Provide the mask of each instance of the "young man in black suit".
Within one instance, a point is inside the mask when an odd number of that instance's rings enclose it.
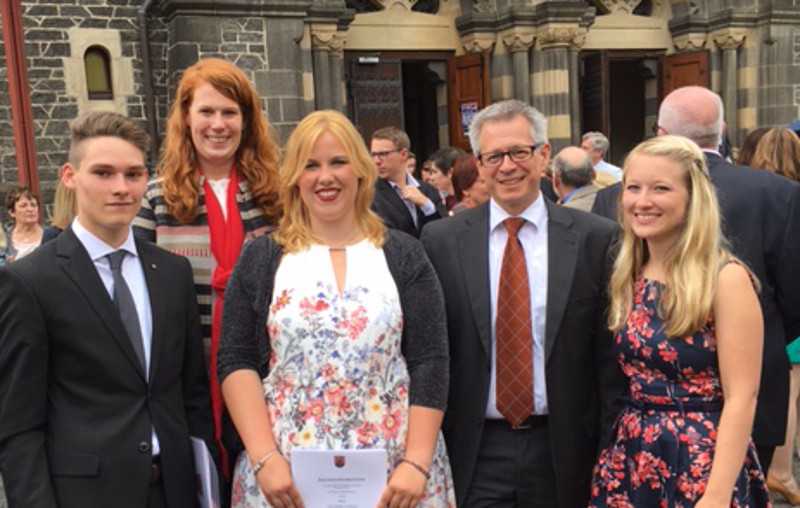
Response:
[[[490,202],[425,227],[421,239],[440,279],[445,295],[451,360],[449,398],[443,425],[459,506],[574,508],[588,504],[591,474],[603,436],[607,438],[617,411],[614,403],[626,385],[612,353],[611,338],[605,319],[607,301],[606,288],[611,268],[611,250],[618,228],[613,222],[580,211],[556,205],[542,197],[539,185],[550,154],[545,116],[525,103],[513,100],[497,103],[477,113],[470,127],[470,138],[481,175],[490,187]]]
[[[724,108],[719,95],[703,87],[689,86],[672,91],[659,106],[658,134],[682,135],[696,142],[705,153],[710,176],[718,194],[723,221],[723,229],[735,255],[744,261],[760,281],[761,289],[759,296],[764,318],[763,366],[754,425],[752,434],[763,470],[768,471],[775,448],[785,441],[789,391],[789,365],[784,346],[800,334],[800,203],[800,185],[769,172],[728,163],[718,151],[723,130]],[[592,212],[615,220],[621,184],[599,191]]]
[[[130,225],[139,208],[148,177],[145,161],[149,137],[136,123],[120,115],[106,112],[85,114],[72,123],[69,161],[63,166],[63,183],[77,195],[77,218],[58,238],[0,272],[0,464],[10,508],[77,508],[108,506],[131,508],[196,508],[197,490],[190,434],[211,442],[210,403],[192,275],[188,261],[133,237]]]
[[[434,187],[424,182],[419,182],[406,172],[410,143],[408,136],[405,132],[395,127],[386,127],[373,132],[370,145],[371,154],[381,177],[377,179],[372,209],[383,219],[387,227],[403,231],[417,238],[424,225],[434,220],[447,216],[441,196]]]

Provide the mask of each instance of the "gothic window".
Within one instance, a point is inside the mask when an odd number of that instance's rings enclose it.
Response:
[[[109,100],[113,99],[113,92],[111,74],[111,64],[109,52],[103,46],[91,46],[86,51],[84,55],[84,62],[88,94],[89,100]]]

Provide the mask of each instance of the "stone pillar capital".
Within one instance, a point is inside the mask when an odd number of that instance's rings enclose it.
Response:
[[[464,48],[467,53],[480,53],[491,50],[494,46],[496,42],[497,36],[495,33],[472,33],[462,37],[461,42]]]
[[[533,46],[536,35],[535,30],[531,27],[515,27],[510,30],[502,34],[502,38],[503,42],[508,48],[511,53],[522,52],[526,52]]]
[[[689,33],[673,37],[673,44],[679,52],[691,51],[703,49],[706,45],[708,39],[708,35],[704,33]]]
[[[547,24],[540,27],[537,35],[537,39],[541,48],[545,49],[557,47],[572,47],[581,48],[585,42],[587,30],[576,25]]]
[[[712,33],[712,39],[719,48],[725,50],[734,50],[742,46],[747,36],[747,31],[742,29],[728,28]]]
[[[617,13],[632,14],[635,9],[641,2],[641,0],[596,0],[611,13]]]
[[[337,32],[330,41],[329,45],[331,54],[336,57],[343,58],[343,54],[346,41],[346,32]]]
[[[335,47],[337,44],[337,28],[336,24],[319,24],[313,23],[310,30],[313,51],[314,50],[331,51],[336,51]]]

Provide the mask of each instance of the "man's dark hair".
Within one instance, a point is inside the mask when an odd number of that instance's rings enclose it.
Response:
[[[455,147],[444,147],[446,148],[441,148],[432,154],[430,158],[438,169],[445,175],[449,175],[451,172],[455,161],[461,156],[465,155],[464,151]]]
[[[577,165],[572,165],[558,155],[553,160],[553,166],[554,174],[558,175],[562,183],[567,186],[574,188],[579,188],[591,184],[595,176],[595,171],[592,165],[591,160],[588,155],[581,158],[581,163]]]

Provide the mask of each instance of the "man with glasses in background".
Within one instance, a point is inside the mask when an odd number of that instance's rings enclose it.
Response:
[[[514,99],[489,106],[477,114],[470,125],[470,142],[491,195],[490,202],[425,227],[421,239],[442,283],[446,304],[451,361],[448,404],[443,425],[459,506],[570,508],[588,505],[591,474],[602,435],[609,433],[616,413],[613,402],[626,385],[612,354],[611,335],[605,323],[606,289],[611,267],[610,250],[618,228],[613,222],[544,200],[539,185],[550,155],[546,119],[538,110]]]
[[[383,220],[387,227],[403,231],[417,238],[424,225],[447,215],[439,193],[434,187],[424,182],[419,182],[406,171],[410,144],[408,135],[403,131],[395,127],[386,127],[373,132],[370,145],[371,154],[380,176],[377,180],[372,208]]]

